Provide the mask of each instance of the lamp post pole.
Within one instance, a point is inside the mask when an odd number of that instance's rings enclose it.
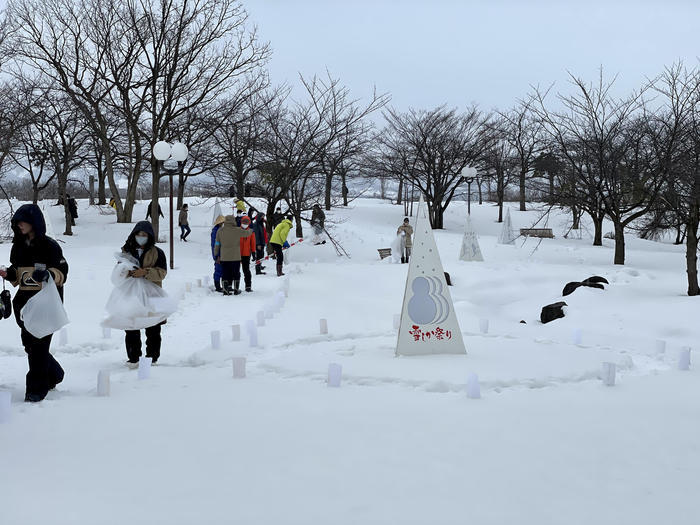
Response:
[[[470,215],[471,192],[471,185],[474,179],[474,177],[466,177],[466,181],[468,185],[468,215]]]
[[[162,169],[168,174],[169,180],[169,201],[170,249],[170,269],[174,269],[174,227],[173,182],[173,175],[176,170],[165,167],[165,161],[172,160],[178,163],[186,160],[188,154],[188,150],[186,146],[180,142],[176,142],[172,145],[163,141],[159,141],[154,145],[153,150],[154,157],[161,162]]]

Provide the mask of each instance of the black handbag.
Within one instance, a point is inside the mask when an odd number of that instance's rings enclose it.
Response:
[[[5,289],[5,279],[3,279],[3,290],[0,294],[0,318],[5,319],[9,318],[12,314],[12,309],[11,296],[10,291]]]

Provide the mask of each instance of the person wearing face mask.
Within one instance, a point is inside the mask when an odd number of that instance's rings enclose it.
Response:
[[[65,282],[68,274],[68,265],[57,242],[46,235],[46,224],[40,208],[33,204],[26,204],[17,209],[12,219],[11,224],[14,235],[10,256],[11,266],[6,269],[0,268],[0,277],[11,282],[13,286],[19,287],[13,301],[16,322],[21,330],[21,340],[28,358],[29,370],[26,376],[25,402],[41,402],[51,390],[64,379],[64,370],[50,353],[51,335],[41,338],[36,337],[26,330],[21,319],[21,310],[31,297],[40,291],[44,283],[52,276],[62,301]]]
[[[224,295],[237,295],[241,294],[240,287],[241,243],[241,238],[247,237],[253,233],[248,230],[244,230],[236,225],[236,219],[233,215],[225,216],[225,221],[221,228],[217,231],[214,248],[214,254],[217,263],[221,265],[223,274],[223,278],[222,282]],[[233,291],[231,287],[232,282],[234,286]]]
[[[245,215],[241,219],[241,229],[249,232],[249,235],[240,239],[241,265],[244,277],[245,289],[246,292],[252,292],[252,277],[250,267],[251,254],[255,254],[256,250],[256,240],[255,233],[250,229],[251,219]]]
[[[147,221],[142,221],[137,223],[122,248],[122,252],[130,255],[138,260],[139,268],[129,271],[128,276],[132,278],[144,278],[162,288],[162,282],[167,273],[167,264],[166,257],[163,251],[155,245],[155,235],[151,223]],[[125,343],[128,359],[127,366],[136,367],[142,354],[142,348],[140,330],[126,330],[125,337]],[[146,356],[151,358],[154,365],[160,357],[161,347],[161,326],[164,322],[145,328],[146,342]]]

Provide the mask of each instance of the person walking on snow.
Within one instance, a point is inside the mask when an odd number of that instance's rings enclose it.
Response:
[[[225,221],[225,217],[220,214],[215,221],[211,233],[211,250],[214,263],[214,271],[213,278],[216,292],[223,292],[222,285],[221,287],[222,270],[221,264],[217,263],[217,257],[214,252],[217,233]]]
[[[26,330],[21,319],[21,311],[30,298],[40,291],[44,283],[52,276],[62,301],[64,286],[68,273],[68,265],[57,242],[46,235],[46,223],[40,208],[33,204],[24,204],[16,211],[11,221],[11,226],[14,233],[10,255],[10,267],[6,269],[0,268],[0,277],[11,282],[13,286],[20,287],[13,300],[16,322],[21,330],[21,340],[28,358],[29,371],[26,376],[25,402],[38,402],[43,400],[49,392],[64,379],[64,371],[61,366],[50,353],[51,335],[41,338],[36,337]]]
[[[191,232],[188,222],[188,204],[184,203],[179,213],[178,223],[181,229],[181,233],[180,240],[187,242],[186,238]]]
[[[234,286],[233,291],[234,295],[240,295],[240,271],[241,257],[240,242],[242,237],[247,237],[253,233],[244,230],[236,225],[236,220],[234,216],[230,215],[225,217],[225,221],[222,227],[218,231],[216,235],[214,250],[214,254],[217,258],[217,262],[221,264],[223,273],[223,293],[230,296],[232,292],[231,287],[232,281]]]
[[[321,242],[320,237],[324,230],[325,214],[318,203],[313,206],[311,224],[314,234],[314,245],[324,244],[325,241]]]
[[[397,235],[400,235],[402,238],[402,250],[401,263],[408,263],[411,255],[412,243],[413,228],[409,223],[409,219],[406,217],[403,222],[403,223],[397,230]]]
[[[246,292],[252,292],[252,277],[250,267],[251,254],[255,254],[256,246],[255,233],[249,230],[251,222],[248,216],[244,215],[241,220],[241,229],[251,232],[247,237],[241,237],[240,241],[241,261],[241,265],[244,277],[245,289]]]
[[[129,271],[127,275],[132,278],[144,278],[162,288],[162,282],[167,273],[167,264],[166,257],[163,251],[155,245],[156,241],[152,224],[147,221],[141,221],[136,224],[122,248],[122,252],[130,255],[138,261],[139,268]],[[142,353],[142,346],[140,330],[125,330],[125,345],[128,359],[127,365],[132,368],[137,367]],[[163,322],[145,329],[146,343],[146,357],[151,357],[153,365],[158,361],[161,351],[161,325],[167,321]]]
[[[274,250],[276,258],[277,276],[283,276],[283,264],[284,260],[283,253],[283,246],[286,242],[287,237],[293,226],[292,220],[292,216],[288,215],[274,230],[273,234],[270,240],[270,244]]]

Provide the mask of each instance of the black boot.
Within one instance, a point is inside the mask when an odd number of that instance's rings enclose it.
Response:
[[[256,265],[255,269],[256,275],[266,275],[266,273],[262,271],[263,269],[261,265]]]
[[[286,275],[283,272],[283,266],[282,264],[278,264],[276,268],[277,268],[277,277]]]
[[[241,294],[240,286],[240,282],[241,281],[238,280],[234,281],[234,285],[233,294],[235,295],[237,295]]]
[[[214,280],[215,290],[217,292],[223,292],[219,278]]]
[[[252,283],[246,283],[245,286],[245,291],[249,293],[253,291],[252,288]]]
[[[223,280],[223,289],[222,291],[224,295],[231,295],[231,282],[229,281]]]

